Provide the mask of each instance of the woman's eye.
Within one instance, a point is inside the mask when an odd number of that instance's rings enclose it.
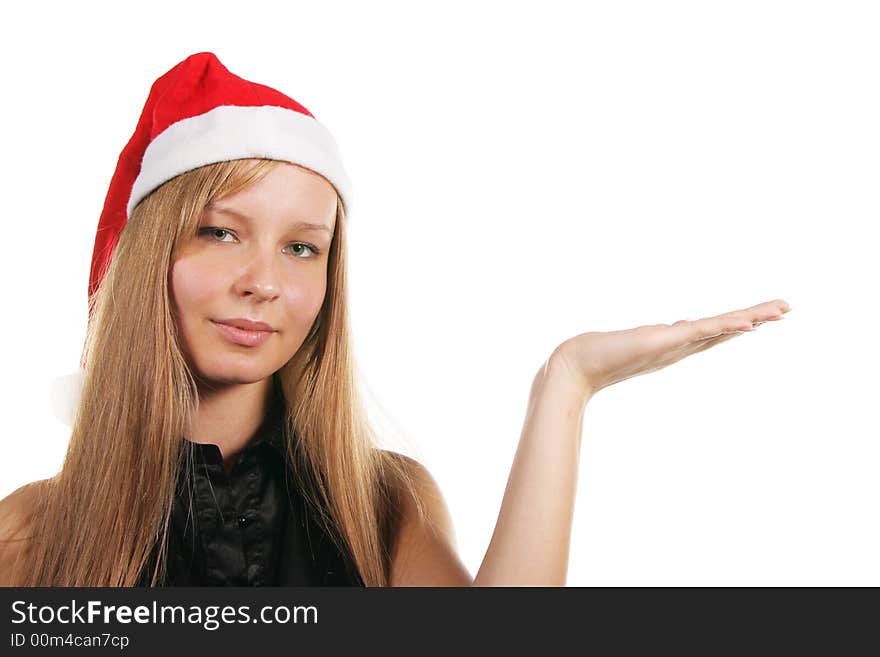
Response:
[[[230,240],[222,239],[226,236],[230,236],[233,234],[229,231],[224,229],[212,227],[208,227],[199,229],[199,235],[208,234],[216,241],[226,242]]]
[[[307,243],[295,242],[287,246],[295,256],[299,258],[306,259],[312,258],[318,255],[321,251],[315,246]],[[229,242],[234,241],[234,235],[230,230],[214,227],[204,227],[199,229],[198,235],[209,235],[213,241],[222,242]],[[233,239],[225,239],[228,237]]]
[[[291,250],[296,256],[301,258],[308,259],[314,257],[320,253],[319,249],[312,245],[304,243],[296,242],[289,245]],[[299,254],[306,252],[302,249],[306,249],[311,252],[312,255],[305,257]]]

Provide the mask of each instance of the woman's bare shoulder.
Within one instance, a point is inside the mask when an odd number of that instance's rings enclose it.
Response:
[[[398,465],[407,481],[403,482],[398,479],[395,483],[397,487],[397,492],[402,493],[406,492],[416,495],[420,503],[435,504],[442,498],[437,482],[425,466],[415,458],[390,450],[384,450],[387,457],[394,460]],[[415,515],[412,510],[419,508],[416,513],[419,515],[431,509],[420,508],[421,504],[415,502],[410,495],[405,495],[401,502],[410,515]]]
[[[0,500],[0,540],[12,540],[20,538],[29,530],[37,503],[41,496],[52,482],[51,478],[28,483],[16,489],[11,493]]]
[[[32,532],[36,507],[41,495],[51,483],[51,478],[25,484],[0,500],[0,586],[16,586],[14,571],[17,558],[28,544],[27,540]]]
[[[383,449],[385,458],[395,463],[399,469],[403,471],[411,483],[416,484],[422,483],[429,475],[425,467],[417,460],[411,457],[395,451]],[[398,480],[397,485],[401,484]]]

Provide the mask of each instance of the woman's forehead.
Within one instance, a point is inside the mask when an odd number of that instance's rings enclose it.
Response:
[[[206,210],[226,213],[238,216],[243,220],[274,219],[302,224],[302,228],[311,228],[332,234],[337,210],[338,196],[335,189],[325,178],[314,172],[292,164],[284,163],[274,167],[264,176],[247,187],[234,193],[212,201],[206,206]]]

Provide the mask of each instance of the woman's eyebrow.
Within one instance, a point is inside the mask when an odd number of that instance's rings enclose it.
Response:
[[[235,209],[227,207],[219,206],[213,203],[209,203],[205,208],[211,211],[232,215],[246,221],[253,221],[251,217]],[[319,224],[302,221],[298,221],[292,225],[296,229],[315,231],[322,231],[333,237],[333,232],[329,227],[323,224]]]

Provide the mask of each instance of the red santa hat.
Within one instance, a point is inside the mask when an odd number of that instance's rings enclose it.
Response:
[[[92,259],[88,291],[90,299],[100,284],[120,235],[135,206],[160,185],[178,175],[201,166],[221,161],[250,158],[276,159],[298,164],[323,176],[336,188],[348,216],[351,210],[351,185],[341,161],[337,145],[331,133],[299,102],[268,86],[246,80],[230,72],[212,52],[201,52],[189,56],[156,80],[153,84],[133,135],[121,153],[108,190],[98,226]]]

